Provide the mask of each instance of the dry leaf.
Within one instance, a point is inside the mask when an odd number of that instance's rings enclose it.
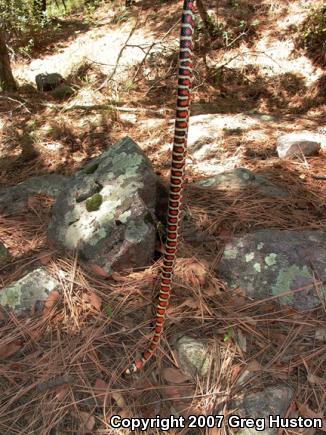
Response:
[[[80,411],[79,414],[81,420],[83,424],[85,429],[89,430],[93,430],[93,429],[95,425],[95,417],[92,415],[86,412]]]
[[[111,394],[112,398],[116,401],[117,404],[121,409],[125,407],[126,405],[125,401],[121,393],[119,392],[112,392]]]
[[[56,390],[56,394],[55,396],[57,400],[62,401],[65,399],[69,390],[69,386],[65,384],[65,385],[58,386],[55,390]]]
[[[0,306],[0,321],[6,320],[6,318],[5,314],[2,310]]]
[[[189,376],[181,372],[181,370],[174,368],[164,368],[162,372],[162,376],[167,382],[172,383],[183,383],[191,379]]]
[[[198,301],[193,298],[188,298],[177,308],[180,308],[184,306],[186,306],[192,309],[198,309]]]
[[[45,302],[44,303],[44,308],[43,313],[47,313],[51,311],[53,309],[60,299],[60,294],[58,291],[54,290],[50,292]]]
[[[170,400],[177,400],[181,399],[180,389],[173,386],[169,386],[165,388],[164,389],[162,392],[167,399]]]
[[[47,265],[51,260],[52,255],[52,251],[47,251],[38,255],[38,259],[42,265]]]
[[[33,210],[38,207],[39,203],[37,196],[28,196],[27,201],[27,208]]]
[[[89,301],[93,308],[98,311],[100,310],[102,305],[102,301],[100,297],[93,291],[91,291],[88,295],[88,297]]]
[[[260,363],[256,360],[253,360],[249,362],[246,367],[246,370],[249,371],[253,372],[262,370],[262,367]]]
[[[205,265],[197,262],[193,262],[193,263],[189,265],[190,267],[189,271],[190,270],[191,278],[194,278],[195,283],[201,285],[199,286],[204,286],[206,281],[207,276],[207,272],[208,266],[206,269]]]
[[[113,272],[110,277],[116,281],[119,282],[124,282],[128,280],[128,278],[119,274],[120,273],[114,272]]]
[[[321,385],[326,385],[326,379],[320,377],[315,375],[309,374],[307,377],[308,382],[312,384]]]
[[[109,396],[108,389],[109,389],[108,384],[101,379],[97,378],[94,387],[94,392],[99,402],[103,405],[107,402],[108,394]]]
[[[0,359],[4,359],[14,354],[20,350],[22,346],[16,342],[11,342],[11,343],[0,345]]]
[[[243,352],[245,353],[247,350],[247,341],[246,337],[239,328],[236,333],[236,337],[238,345],[242,351]]]
[[[232,376],[232,381],[235,381],[238,377],[241,370],[241,369],[240,365],[235,365],[232,369],[232,373],[231,378]]]
[[[322,420],[322,428],[320,428],[321,431],[326,432],[326,423],[323,419],[323,417],[324,417],[322,412],[318,413],[316,413],[309,408],[306,404],[303,404],[297,401],[296,400],[296,404],[300,414],[302,417],[314,419],[312,418],[318,418]]]
[[[90,268],[93,273],[102,277],[107,278],[109,277],[109,274],[101,267],[93,263],[89,265]]]

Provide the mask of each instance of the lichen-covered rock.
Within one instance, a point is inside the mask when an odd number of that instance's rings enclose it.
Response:
[[[94,159],[74,175],[57,199],[52,210],[52,217],[48,231],[48,236],[57,247],[69,250],[78,250],[83,259],[100,267],[108,274],[125,268],[142,267],[148,265],[153,257],[156,233],[156,228],[153,218],[155,211],[156,199],[157,179],[149,160],[135,142],[126,137],[115,144],[101,155]]]
[[[270,435],[277,434],[278,428],[276,424],[270,428],[269,416],[284,418],[293,396],[293,392],[289,387],[280,385],[268,387],[263,391],[244,395],[242,399],[235,401],[234,407],[238,410],[232,414],[245,418],[255,419],[257,422],[255,428],[244,428],[239,430],[236,434],[247,435],[257,435],[262,433]],[[234,425],[236,417],[233,417],[233,422]]]
[[[326,137],[322,135],[306,131],[302,131],[300,132],[294,132],[280,136],[277,140],[277,144],[276,144],[278,156],[283,159],[297,156],[302,157],[302,155],[309,156],[318,153],[323,143],[324,145],[326,141]]]
[[[177,340],[176,345],[177,357],[179,362],[180,368],[183,372],[191,376],[205,376],[207,373],[210,366],[210,361],[211,357],[208,350],[207,346],[201,341],[188,336],[182,336]]]
[[[40,268],[33,271],[14,283],[0,290],[0,304],[3,308],[11,310],[18,314],[22,314],[27,313],[33,309],[36,303],[46,300],[50,292],[58,287],[59,283],[43,269]]]
[[[42,73],[37,75],[36,74],[35,81],[37,86],[37,90],[44,92],[52,91],[64,82],[64,78],[58,73],[52,73],[48,74],[46,73]]]
[[[21,213],[25,207],[29,196],[42,193],[55,197],[59,194],[65,185],[67,180],[64,176],[54,174],[45,175],[32,177],[12,187],[6,188],[0,190],[0,213],[7,216]]]
[[[267,196],[274,197],[283,197],[287,196],[287,192],[278,187],[261,175],[257,175],[245,168],[237,168],[232,170],[223,172],[214,176],[196,182],[197,185],[205,187],[216,187],[220,189],[231,190],[237,190],[247,188],[254,188],[260,191]]]
[[[284,293],[289,293],[276,299],[281,304],[291,306],[299,310],[306,310],[317,306],[321,303],[314,286],[316,279],[321,280],[322,284],[319,288],[319,293],[322,297],[326,297],[326,232],[315,231],[261,230],[235,239],[226,245],[220,262],[217,267],[219,275],[232,287],[241,287],[251,298],[263,298],[280,295]]]

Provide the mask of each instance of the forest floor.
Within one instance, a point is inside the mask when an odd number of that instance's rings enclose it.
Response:
[[[110,433],[109,422],[111,414],[126,416],[169,416],[171,412],[211,414],[224,408],[240,387],[237,381],[244,367],[258,375],[264,371],[258,356],[265,346],[260,340],[266,332],[270,345],[268,349],[273,363],[269,369],[273,378],[298,385],[295,399],[288,415],[321,416],[325,408],[326,394],[320,395],[320,387],[325,385],[325,362],[313,347],[300,356],[303,337],[312,337],[317,324],[326,328],[324,307],[304,315],[289,309],[277,310],[267,301],[257,304],[229,290],[212,272],[211,255],[203,246],[192,246],[182,240],[175,278],[175,290],[167,316],[167,326],[160,350],[140,377],[125,379],[120,375],[136,354],[145,349],[150,337],[155,299],[153,293],[159,270],[160,260],[144,271],[116,275],[109,280],[95,275],[73,256],[63,255],[49,248],[46,236],[51,201],[43,196],[32,197],[24,214],[10,218],[0,217],[0,239],[10,251],[12,262],[1,269],[0,285],[5,286],[41,264],[58,277],[63,270],[70,278],[63,280],[63,301],[40,318],[20,319],[13,317],[6,323],[0,323],[0,376],[6,387],[6,402],[0,402],[0,434],[27,434]],[[12,186],[32,176],[51,173],[70,175],[119,139],[128,135],[147,153],[157,174],[168,180],[175,105],[180,2],[141,1],[128,11],[116,2],[105,3],[86,19],[82,13],[59,19],[56,27],[30,54],[30,59],[16,59],[12,67],[21,87],[17,94],[0,95],[0,187]],[[220,1],[218,11],[213,8],[216,2],[207,0],[214,17],[226,25],[224,33],[208,46],[203,32],[198,34],[195,52],[192,115],[214,114],[222,128],[216,133],[220,165],[188,156],[187,182],[194,181],[222,170],[241,166],[266,175],[279,186],[285,186],[301,199],[301,227],[326,229],[326,220],[315,217],[325,204],[326,182],[314,176],[325,175],[326,154],[282,162],[275,152],[276,138],[282,133],[301,130],[325,132],[326,77],[322,58],[298,46],[298,30],[314,0]],[[225,241],[251,227],[264,227],[264,218],[249,200],[229,198],[219,202],[211,192],[204,193],[207,203],[215,201],[222,214],[213,221],[198,204],[205,203],[189,188],[186,192],[186,209],[193,217],[199,219],[201,228],[216,237],[215,258],[221,254]],[[219,352],[219,366],[212,371],[209,380],[187,379],[178,369],[171,343],[174,337],[191,331],[208,340],[212,349]],[[36,75],[45,72],[60,72],[75,90],[71,97],[58,99],[31,86]],[[228,333],[230,327],[258,340],[249,355]],[[280,339],[299,354],[292,364],[284,363]],[[295,228],[290,215],[279,222],[270,222],[268,227]],[[253,128],[245,121],[254,117],[256,121]],[[111,433],[129,433],[122,430]]]

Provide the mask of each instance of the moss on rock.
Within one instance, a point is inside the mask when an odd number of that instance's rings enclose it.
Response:
[[[102,195],[98,193],[95,193],[94,195],[86,200],[86,208],[88,212],[97,211],[100,207],[103,201]]]

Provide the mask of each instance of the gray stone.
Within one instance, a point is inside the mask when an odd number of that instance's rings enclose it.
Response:
[[[36,303],[46,300],[50,292],[57,288],[59,284],[56,280],[43,269],[39,268],[29,273],[19,280],[7,287],[3,288],[0,292],[0,304],[3,308],[11,310],[18,314],[24,314],[30,312],[34,307]]]
[[[195,183],[200,186],[207,187],[218,187],[219,189],[236,190],[247,188],[254,188],[259,190],[267,196],[274,197],[284,197],[288,196],[287,192],[273,184],[264,177],[260,175],[256,175],[251,171],[245,168],[237,168],[232,170],[223,172],[214,176],[199,181]]]
[[[52,91],[51,94],[54,97],[60,99],[69,97],[75,93],[75,90],[70,86],[65,84],[61,84]]]
[[[261,299],[272,296],[276,296],[286,292],[287,294],[276,299],[281,305],[288,305],[300,310],[308,310],[319,305],[321,302],[314,287],[314,283],[317,278],[323,283],[319,288],[320,297],[326,297],[326,232],[317,231],[261,230],[235,239],[225,246],[223,255],[217,269],[219,274],[232,288],[241,287],[249,297]],[[307,286],[306,290],[294,291]]]
[[[183,372],[191,376],[205,376],[210,368],[210,360],[211,360],[207,346],[199,340],[187,336],[183,336],[177,340],[176,345],[177,357],[179,362],[180,368]]]
[[[235,402],[235,405],[239,408],[232,414],[245,418],[257,419],[256,428],[248,428],[240,429],[236,434],[247,435],[257,435],[262,433],[270,435],[279,433],[276,425],[270,427],[269,416],[277,417],[278,416],[283,418],[289,406],[293,396],[293,392],[289,387],[283,386],[271,386],[260,392],[244,395],[242,399]]]
[[[28,196],[43,193],[55,197],[59,194],[67,182],[66,178],[60,175],[52,174],[33,177],[26,180],[13,187],[5,188],[0,190],[0,213],[7,215],[13,215],[21,213],[25,207],[27,202]]]
[[[0,242],[0,266],[4,264],[9,260],[10,256],[8,249],[4,246],[4,244]]]
[[[64,82],[64,78],[58,73],[54,73],[46,74],[48,73],[44,73],[36,75],[35,80],[37,86],[37,90],[40,91],[45,92],[52,91]]]
[[[326,137],[322,135],[305,131],[299,132],[293,132],[288,134],[282,135],[277,139],[277,144],[276,144],[278,156],[283,159],[299,156],[299,157],[303,155],[308,156],[318,153],[321,147],[321,144],[326,141]]]
[[[94,159],[87,165],[73,176],[57,199],[52,210],[52,217],[48,231],[48,236],[57,247],[66,250],[77,250],[83,259],[103,268],[108,274],[121,269],[147,266],[153,257],[156,233],[156,226],[154,220],[156,200],[157,178],[147,157],[134,141],[127,137],[115,144],[101,155]]]

